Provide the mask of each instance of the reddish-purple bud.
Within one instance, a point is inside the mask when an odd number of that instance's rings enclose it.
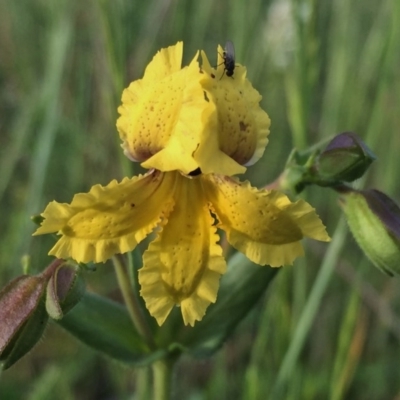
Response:
[[[44,297],[47,280],[42,276],[31,276],[25,275],[16,278],[7,285],[0,293],[0,359],[3,363],[3,369],[8,368],[29,351],[38,341],[42,335],[48,319],[44,305]]]
[[[79,274],[79,267],[57,258],[43,272],[35,276],[24,275],[16,278],[0,291],[0,360],[3,370],[11,366],[33,348],[40,339],[46,327],[49,315],[53,318],[59,319],[79,301],[84,291],[84,284]]]
[[[366,145],[359,136],[351,132],[345,132],[336,136],[321,153],[317,158],[316,162],[313,168],[313,174],[320,184],[329,186],[333,183],[351,182],[359,178],[364,174],[371,164],[376,158],[372,151]]]

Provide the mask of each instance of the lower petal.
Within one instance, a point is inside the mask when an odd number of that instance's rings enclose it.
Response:
[[[59,258],[71,258],[79,262],[104,262],[115,254],[131,251],[142,240],[159,224],[162,218],[167,216],[173,205],[173,200],[170,194],[174,187],[175,175],[153,171],[145,175],[131,179],[125,178],[120,184],[115,180],[105,187],[98,185],[93,186],[89,192],[75,195],[71,204],[61,204],[54,201],[49,204],[42,215],[45,219],[34,235],[57,232],[61,237],[49,253]]]
[[[273,267],[291,264],[299,256],[303,255],[303,250],[300,240],[305,236],[324,241],[330,240],[321,221],[311,206],[302,199],[293,204],[284,194],[274,191],[258,190],[250,186],[249,182],[241,183],[233,178],[211,175],[203,179],[207,196],[219,220],[219,226],[226,231],[229,243],[243,253],[254,262],[263,265],[268,264]]]
[[[152,242],[143,257],[144,265],[139,272],[139,281],[141,285],[141,294],[149,311],[156,319],[159,325],[163,323],[175,305],[180,305],[184,323],[193,326],[195,322],[202,319],[209,304],[216,300],[220,276],[226,271],[226,264],[222,254],[222,249],[217,245],[218,237],[202,190],[202,186],[199,178],[191,179],[180,176],[180,181],[174,194],[176,204],[168,219],[167,223],[154,242]]]

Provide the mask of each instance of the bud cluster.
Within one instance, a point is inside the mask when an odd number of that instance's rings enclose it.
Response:
[[[349,132],[344,132],[334,137],[322,151],[318,148],[312,148],[304,152],[300,152],[296,150],[292,153],[287,163],[283,180],[283,186],[292,189],[299,194],[307,185],[316,185],[324,187],[336,187],[355,180],[361,177],[367,170],[376,157],[373,153],[359,137],[355,133]]]
[[[324,149],[320,145],[302,152],[295,150],[290,156],[284,173],[280,180],[280,185],[299,194],[308,185],[315,185],[332,188],[340,194],[340,204],[348,223],[350,230],[359,246],[365,254],[377,268],[389,275],[400,274],[400,209],[395,202],[382,192],[373,189],[367,190],[358,190],[351,188],[348,184],[363,176],[371,164],[377,158],[356,133],[344,132],[333,138]]]

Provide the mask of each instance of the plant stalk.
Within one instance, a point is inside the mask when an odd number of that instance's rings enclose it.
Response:
[[[140,305],[136,300],[131,288],[130,280],[122,262],[121,258],[114,256],[112,259],[114,266],[119,286],[126,306],[131,319],[133,323],[137,330],[140,334],[145,340],[150,349],[153,350],[157,348],[150,328],[142,312]]]
[[[172,375],[173,371],[174,361],[170,359],[162,359],[153,363],[152,367],[153,371],[153,400],[169,400],[171,397]]]

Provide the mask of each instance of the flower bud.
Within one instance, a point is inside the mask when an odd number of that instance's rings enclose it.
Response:
[[[44,303],[43,299],[47,281],[44,276],[33,276],[23,275],[10,282],[0,293],[0,359],[3,369],[7,369],[28,352],[31,350],[41,337],[46,326],[48,317],[45,311]]]
[[[60,319],[81,299],[84,289],[84,284],[78,273],[79,267],[60,259],[56,259],[41,273],[35,276],[24,275],[16,278],[7,285],[0,293],[0,360],[3,369],[7,369],[32,349],[41,338],[47,324],[49,314],[52,318]]]
[[[65,262],[56,268],[47,284],[46,301],[46,309],[50,317],[54,319],[59,320],[80,301],[85,290],[85,284],[79,273],[80,271],[79,267],[75,264]]]
[[[351,182],[359,178],[364,174],[371,164],[376,158],[372,152],[360,138],[355,133],[349,132],[345,132],[336,136],[328,145],[317,158],[315,164],[312,169],[315,183],[322,186],[330,186],[344,182]]]
[[[354,237],[362,250],[377,268],[391,276],[395,274],[400,274],[400,209],[395,202],[383,193],[377,190],[372,190],[358,191],[347,189],[342,195],[342,199],[341,206],[347,218],[349,227]]]
[[[320,147],[323,147],[319,144],[303,151],[294,150],[290,155],[286,164],[284,173],[280,176],[280,187],[284,189],[293,191],[299,194],[306,186],[314,184],[325,187],[337,187],[341,185],[345,182],[350,182],[361,177],[365,173],[369,166],[376,158],[372,152],[361,140],[357,135],[351,132],[345,132],[333,138],[321,153]]]

